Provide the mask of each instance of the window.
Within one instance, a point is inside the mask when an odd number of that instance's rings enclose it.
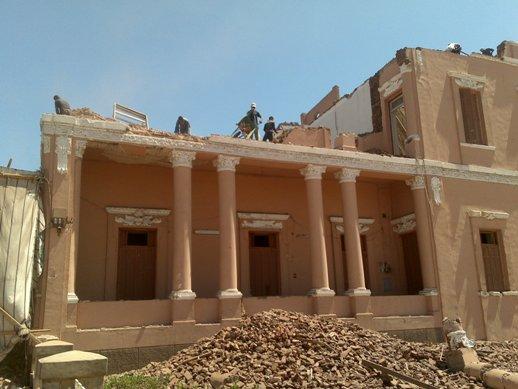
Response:
[[[127,235],[127,246],[147,246],[148,244],[148,236],[147,232],[128,232]]]
[[[507,284],[505,274],[505,262],[503,256],[503,250],[501,242],[501,235],[499,231],[480,231],[480,238],[485,274],[487,291],[499,291],[499,292],[507,290]]]
[[[405,139],[407,138],[406,123],[406,116],[405,107],[402,94],[391,101],[389,103],[390,125],[392,134],[392,138],[394,155],[399,156],[405,155]]]
[[[487,141],[485,125],[483,113],[481,94],[480,91],[467,88],[460,88],[459,90],[465,138],[466,143],[487,145]]]

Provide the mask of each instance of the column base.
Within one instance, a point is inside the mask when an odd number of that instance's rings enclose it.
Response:
[[[218,294],[218,298],[221,299],[241,299],[243,296],[241,292],[237,289],[226,289],[228,290],[219,291]]]
[[[175,300],[194,300],[196,297],[196,293],[191,290],[178,290],[176,291],[172,291],[170,294],[169,298]]]
[[[419,290],[419,295],[428,296],[437,296],[438,294],[438,292],[436,288],[426,288],[420,291]]]
[[[363,288],[357,288],[353,289],[350,289],[345,292],[344,295],[351,296],[369,296],[371,295],[371,291],[369,289]]]
[[[319,289],[313,288],[315,289],[311,289],[308,293],[308,296],[323,297],[331,297],[335,296],[335,292],[332,289],[328,288],[317,288]]]
[[[76,304],[80,301],[79,300],[77,296],[74,292],[73,292],[67,294],[67,300],[68,304]]]

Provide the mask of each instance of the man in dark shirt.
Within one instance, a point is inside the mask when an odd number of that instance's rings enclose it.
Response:
[[[174,133],[179,134],[187,134],[187,136],[190,132],[190,124],[187,118],[183,117],[184,116],[179,116],[176,122],[175,129]]]
[[[263,130],[264,132],[263,141],[268,141],[273,142],[273,134],[276,130],[275,126],[275,122],[273,116],[270,116],[268,121],[264,126]]]
[[[69,103],[57,95],[54,96],[55,106],[55,110],[57,114],[62,115],[70,115],[71,111],[71,109]]]
[[[259,126],[262,120],[261,114],[256,110],[256,105],[257,104],[253,103],[251,105],[251,109],[247,112],[247,116],[254,125],[253,133],[252,137],[258,140],[258,136]]]

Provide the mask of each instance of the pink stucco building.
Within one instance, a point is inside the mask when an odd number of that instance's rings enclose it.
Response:
[[[341,317],[374,329],[392,332],[411,338],[437,340],[443,316],[460,316],[469,335],[479,339],[506,339],[518,336],[518,44],[504,41],[496,58],[475,54],[466,56],[426,49],[402,49],[379,72],[351,94],[340,97],[337,87],[302,118],[303,123],[320,129],[295,128],[278,144],[216,136],[206,138],[184,137],[132,127],[115,121],[46,114],[41,118],[43,171],[48,181],[44,193],[46,216],[53,226],[46,234],[46,268],[36,311],[36,323],[85,350],[97,350],[112,356],[126,355],[127,369],[164,355],[235,322],[241,315],[276,308]]]

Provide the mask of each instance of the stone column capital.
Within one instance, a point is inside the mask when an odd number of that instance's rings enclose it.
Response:
[[[224,155],[218,155],[217,160],[216,158],[213,162],[214,166],[216,167],[218,172],[223,171],[230,171],[235,172],[237,166],[240,160],[240,157],[236,157]]]
[[[306,181],[307,180],[314,179],[319,179],[319,181],[322,177],[322,174],[325,172],[327,167],[325,166],[310,164],[309,163],[306,167],[299,170],[302,175],[304,175]]]
[[[410,179],[409,179],[405,181],[408,186],[410,186],[411,190],[424,189],[425,187],[425,177],[421,175],[417,175]]]
[[[79,158],[82,158],[84,154],[85,149],[87,145],[87,140],[76,140],[75,143],[75,156]]]
[[[340,171],[335,174],[335,176],[339,181],[339,183],[350,182],[356,182],[356,177],[358,177],[361,171],[356,169],[342,168]]]
[[[193,160],[197,157],[195,152],[176,150],[172,150],[170,157],[170,161],[173,167],[183,167],[192,168],[192,164]]]

